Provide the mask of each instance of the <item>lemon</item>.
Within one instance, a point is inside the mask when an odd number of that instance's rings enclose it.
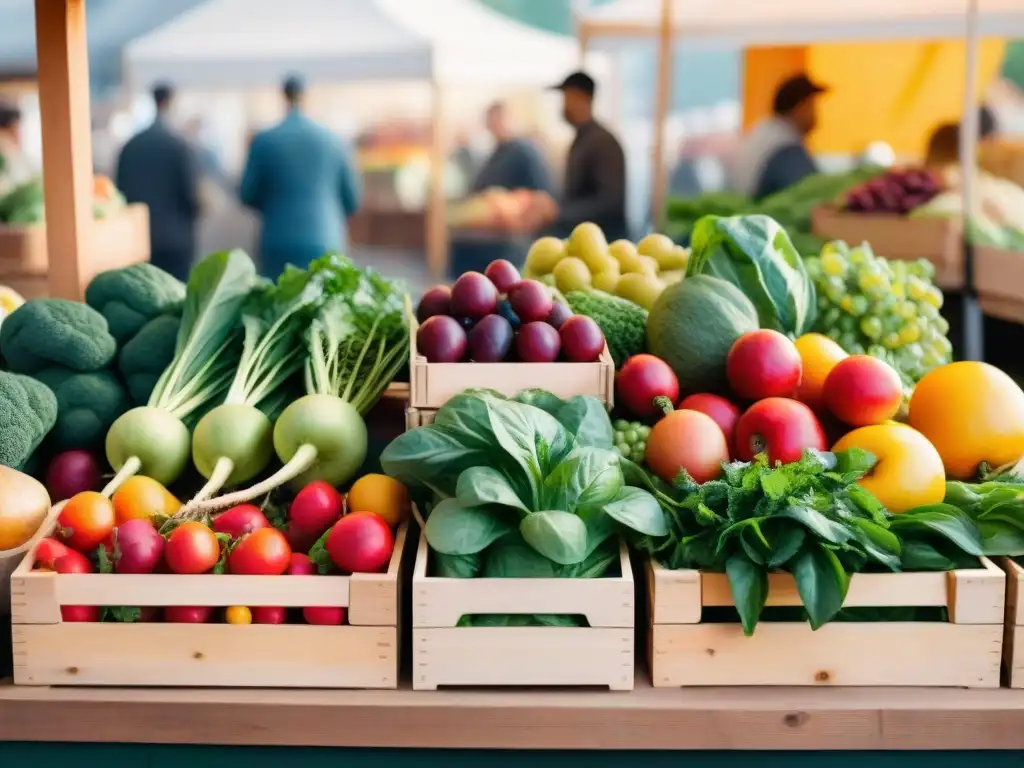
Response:
[[[646,309],[650,310],[665,286],[662,282],[652,275],[634,272],[622,275],[616,287],[616,295],[632,302]]]
[[[576,290],[585,290],[590,288],[592,282],[591,273],[587,265],[582,259],[572,256],[567,256],[557,263],[552,272],[555,279],[557,288],[564,293]]]
[[[525,262],[525,272],[533,277],[551,273],[554,267],[564,256],[566,251],[565,244],[559,238],[551,237],[543,237],[534,242],[528,252]]]
[[[620,278],[620,274],[617,262],[613,268],[606,269],[593,275],[592,283],[594,288],[601,291],[614,294]]]

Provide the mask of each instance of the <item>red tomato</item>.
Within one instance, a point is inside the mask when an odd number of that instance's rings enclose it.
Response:
[[[251,608],[252,624],[284,624],[287,620],[287,609],[279,606],[256,606]]]
[[[35,552],[35,568],[41,568],[54,569],[54,563],[57,559],[70,551],[67,546],[55,538],[50,537],[46,537],[40,540]]]
[[[218,562],[221,554],[220,543],[211,529],[200,523],[190,521],[182,524],[173,530],[168,538],[163,557],[171,571],[178,574],[201,574],[210,571]]]
[[[292,553],[287,572],[290,575],[317,575],[317,568],[307,555],[300,553]]]
[[[333,626],[343,624],[345,617],[345,609],[342,607],[321,606],[317,607],[307,607],[303,608],[303,618],[308,624],[315,625],[328,625]]]
[[[60,574],[81,574],[92,573],[94,569],[91,561],[84,555],[74,550],[68,550],[65,554],[57,558],[53,564],[53,570]]]
[[[298,531],[309,533],[318,537],[343,515],[345,502],[344,497],[331,485],[324,481],[314,481],[302,488],[291,503],[288,514],[291,526]]]
[[[251,532],[261,528],[269,528],[270,524],[260,508],[251,504],[242,504],[231,508],[220,514],[214,519],[212,527],[215,532],[227,534],[233,539],[237,539]]]
[[[228,557],[228,569],[232,574],[245,575],[282,575],[288,569],[292,556],[292,551],[284,535],[279,530],[272,528],[262,528],[246,535],[235,545]]]
[[[109,499],[94,491],[85,491],[74,496],[66,502],[58,518],[58,534],[67,545],[80,552],[91,553],[111,535],[115,522],[115,515],[113,506]]]
[[[206,623],[209,619],[213,612],[213,607],[207,606],[168,606],[164,608],[164,615],[165,621],[173,623]]]
[[[641,418],[651,417],[660,414],[662,410],[655,399],[661,397],[667,397],[670,403],[675,403],[679,397],[680,389],[677,377],[670,366],[658,357],[648,354],[638,354],[627,359],[616,376],[615,383],[616,401],[622,403],[628,411]]]
[[[97,606],[61,606],[61,617],[63,622],[99,622],[101,615],[101,609]]]
[[[367,573],[380,572],[386,569],[394,549],[394,538],[390,528],[382,518],[370,512],[353,512],[337,522],[330,531],[326,543],[326,550],[332,562],[341,570],[350,573],[363,572]]]
[[[289,522],[285,531],[286,537],[293,551],[300,552],[308,552],[316,542],[320,535],[298,529]]]

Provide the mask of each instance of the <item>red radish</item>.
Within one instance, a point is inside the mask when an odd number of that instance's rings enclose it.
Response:
[[[602,332],[596,321],[586,315],[573,315],[564,322],[559,329],[561,345],[567,359],[573,362],[592,362],[598,359],[605,346],[605,340]]]
[[[511,287],[521,280],[520,274],[517,268],[510,261],[503,259],[498,259],[491,262],[485,270],[484,274],[495,286],[498,292],[502,294],[507,293]]]
[[[452,315],[477,320],[496,311],[498,299],[498,290],[493,282],[479,272],[471,271],[463,274],[456,280],[451,289],[451,301],[450,310]]]
[[[795,392],[800,383],[802,375],[802,362],[799,352],[793,342],[780,332],[768,328],[745,333],[734,342],[728,354],[726,364],[728,381],[732,390],[743,399],[755,401],[771,397],[789,397]]]
[[[252,504],[241,504],[230,508],[213,519],[212,527],[214,532],[229,535],[233,540],[238,539],[254,530],[272,527],[260,508]]]
[[[421,323],[430,317],[437,315],[446,315],[450,313],[451,301],[451,290],[446,286],[440,285],[432,288],[424,293],[417,309],[417,320]]]
[[[164,608],[164,620],[171,623],[206,623],[209,619],[213,612],[213,607],[209,606],[168,606]]]
[[[94,455],[84,450],[70,450],[57,454],[51,461],[45,474],[45,484],[52,500],[68,499],[82,491],[97,491],[102,485],[101,467]]]
[[[420,325],[416,335],[417,350],[430,362],[445,363],[460,362],[465,355],[468,341],[466,331],[453,317],[438,315],[429,318]]]
[[[151,574],[161,560],[165,546],[165,540],[156,530],[148,519],[137,518],[126,521],[114,529],[112,558],[115,572],[129,574]]]
[[[60,606],[61,618],[63,622],[99,622],[101,617],[101,609],[97,606]]]
[[[50,537],[45,537],[38,543],[35,553],[35,568],[45,568],[50,570],[54,570],[54,564],[56,560],[71,551],[65,544],[54,538]]]
[[[345,608],[341,607],[325,606],[318,606],[314,607],[305,607],[302,612],[304,620],[309,624],[314,625],[334,626],[343,624],[345,617]]]
[[[165,546],[165,562],[173,573],[182,574],[201,574],[209,571],[220,561],[221,551],[220,542],[212,530],[197,522],[190,521],[181,524],[172,531]]]
[[[246,535],[235,545],[228,556],[227,563],[230,573],[240,575],[283,575],[288,568],[292,558],[292,551],[283,533],[274,528],[263,528]]]
[[[534,322],[545,321],[551,313],[554,307],[554,303],[550,291],[540,282],[532,280],[522,280],[511,288],[508,292],[508,299],[512,309],[520,319],[523,324]]]
[[[56,558],[53,564],[53,569],[56,573],[63,574],[83,574],[92,573],[94,570],[92,563],[89,558],[79,552],[69,549],[67,553]]]
[[[292,575],[317,575],[317,568],[307,555],[297,552],[293,552],[291,556],[289,565],[287,570],[287,574]]]
[[[289,544],[294,552],[308,552],[320,536],[296,529],[293,525],[288,524],[284,532]]]
[[[343,496],[330,484],[324,481],[313,481],[300,490],[289,507],[288,515],[290,523],[296,530],[308,533],[317,537],[329,528],[344,513],[345,501]]]
[[[535,321],[524,324],[516,335],[515,342],[516,351],[521,361],[529,363],[542,362],[554,362],[558,357],[561,347],[559,332],[550,325],[541,321]]]
[[[777,461],[784,464],[800,461],[805,449],[827,450],[827,443],[823,428],[812,410],[806,405],[798,401],[784,398],[768,398],[754,403],[737,421],[735,437],[737,459],[750,462],[758,453],[767,453],[770,464],[774,466]]]
[[[375,514],[368,512],[353,512],[337,522],[328,535],[325,545],[326,550],[333,564],[344,572],[355,573],[359,572],[372,573],[384,571],[387,567],[394,549],[394,538],[390,528],[384,520]]]
[[[650,417],[664,411],[655,400],[662,397],[668,399],[669,406],[679,398],[679,385],[677,377],[670,366],[658,357],[648,354],[638,354],[626,360],[616,377],[616,398],[633,414],[642,418]]]
[[[741,415],[740,408],[725,398],[718,395],[707,393],[697,393],[684,398],[677,407],[678,410],[692,410],[704,413],[712,418],[721,429],[726,438],[731,457],[735,455],[735,427]]]
[[[255,606],[250,608],[252,620],[252,624],[284,624],[287,620],[287,608],[278,606]]]

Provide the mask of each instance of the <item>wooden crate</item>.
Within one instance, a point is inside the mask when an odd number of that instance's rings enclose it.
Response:
[[[424,535],[420,537],[413,575],[413,690],[435,690],[440,686],[606,686],[612,690],[633,690],[634,681],[634,583],[627,549],[623,543],[620,554],[621,576],[595,579],[453,579],[427,576],[429,549]],[[458,621],[466,614],[584,614],[590,627],[457,627]]]
[[[978,246],[974,247],[975,268],[975,287],[980,297],[1012,301],[1024,304],[1024,254],[991,247]]]
[[[518,362],[496,363],[428,363],[425,357],[418,353],[416,339],[417,325],[414,321],[410,329],[410,406],[421,409],[438,409],[453,397],[467,389],[479,388],[494,390],[506,396],[513,396],[526,389],[541,387],[564,399],[581,394],[595,397],[610,408],[613,404],[615,368],[607,345],[598,361],[590,363],[524,363]]]
[[[830,240],[842,240],[852,247],[866,241],[870,244],[875,254],[889,259],[914,260],[925,258],[936,267],[935,281],[940,287],[953,289],[963,287],[962,225],[958,220],[935,218],[909,218],[892,214],[870,214],[841,212],[834,207],[819,207],[812,212],[812,231],[816,236]]]
[[[688,570],[670,571],[651,561],[646,564],[649,633],[648,654],[654,687],[707,686],[772,686],[777,685],[998,687],[1006,584],[1005,573],[984,557],[978,569],[928,573],[853,574],[845,607],[939,606],[948,608],[949,622],[832,622],[814,632],[806,622],[759,622],[752,637],[744,637],[740,623],[701,623],[702,607],[733,606],[726,575]],[[795,582],[788,573],[771,574],[767,606],[800,606]]]
[[[32,570],[34,547],[11,578],[14,679],[17,685],[326,688],[397,688],[399,665],[399,631],[401,570],[410,530],[404,525],[396,535],[396,547],[386,573],[339,576],[136,575],[106,574],[64,575]],[[345,626],[140,623],[66,623],[61,620],[60,605],[162,606],[173,605],[229,606],[346,606]]]
[[[406,431],[410,430],[433,423],[437,410],[435,409],[426,409],[408,408],[406,411]]]
[[[93,220],[93,244],[82,273],[82,289],[99,272],[150,260],[149,215],[147,205],[133,204],[106,218]],[[22,226],[0,225],[0,284],[7,285],[20,293],[27,299],[49,296],[47,277],[49,266],[45,223]]]
[[[1024,598],[1024,569],[1015,561],[1009,558],[999,558],[998,563],[1007,574],[1007,585],[1003,645],[1003,666],[1006,672],[1009,688],[1024,688],[1024,606],[1021,602]]]

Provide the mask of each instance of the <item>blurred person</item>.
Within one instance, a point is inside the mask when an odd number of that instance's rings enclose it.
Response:
[[[741,145],[734,169],[736,190],[744,194],[759,199],[791,186],[807,176],[817,173],[819,169],[806,147],[805,140],[817,125],[817,98],[828,91],[826,87],[813,83],[805,73],[786,79],[778,88],[773,99],[773,115],[754,126]]]
[[[458,170],[464,185],[462,189],[467,189],[478,173],[479,165],[476,154],[473,150],[468,134],[461,130],[455,137],[454,144],[449,160]]]
[[[626,213],[626,173],[624,152],[617,138],[593,117],[593,104],[596,88],[594,80],[584,72],[574,72],[553,88],[563,93],[563,117],[576,131],[576,136],[569,150],[564,177],[562,198],[551,233],[563,237],[567,236],[577,224],[590,221],[601,227],[609,242],[628,236]]]
[[[258,134],[252,139],[240,189],[240,200],[261,215],[260,261],[262,273],[269,278],[275,279],[288,263],[304,268],[312,261],[328,251],[340,251],[347,240],[347,219],[358,210],[361,196],[360,181],[348,151],[337,137],[305,115],[301,108],[305,88],[301,80],[295,76],[286,78],[282,92],[288,109],[286,117],[276,126]]]
[[[4,194],[29,181],[37,174],[22,149],[21,140],[21,111],[17,105],[4,99],[0,99],[0,194]]]
[[[926,155],[925,165],[933,167],[942,167],[959,163],[961,123],[949,122],[939,125],[933,131],[929,138]],[[982,106],[979,111],[978,136],[979,142],[988,141],[998,136],[998,127],[993,113],[988,107]]]
[[[492,187],[502,187],[508,189],[526,189],[545,192],[550,196],[555,192],[550,170],[536,146],[525,139],[516,136],[506,105],[500,102],[490,105],[485,114],[485,125],[495,142],[495,148],[476,175],[472,183],[471,192],[476,193]]]
[[[204,121],[201,115],[194,115],[186,121],[184,128],[184,134],[191,143],[196,154],[199,169],[202,174],[219,185],[226,190],[231,189],[232,185],[224,169],[216,152],[204,139]]]
[[[152,125],[133,136],[123,147],[117,161],[115,183],[129,203],[145,203],[149,210],[151,250],[151,263],[186,282],[195,254],[197,221],[200,213],[199,196],[199,172],[196,154],[188,141],[170,127],[170,113],[174,95],[171,85],[161,83],[152,90],[157,115]]]

